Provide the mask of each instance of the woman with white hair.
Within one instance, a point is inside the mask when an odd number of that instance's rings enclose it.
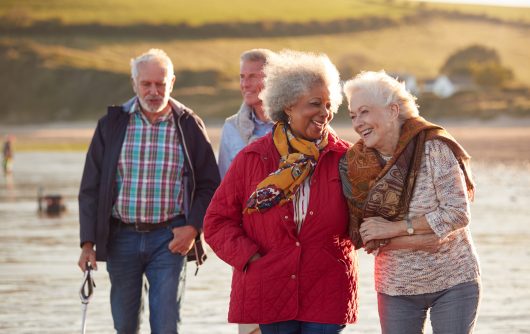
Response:
[[[441,127],[428,122],[419,115],[414,97],[405,89],[404,85],[382,72],[363,72],[344,85],[354,130],[362,137],[347,153],[341,161],[341,176],[350,211],[350,234],[357,248],[364,246],[367,252],[375,254],[375,286],[378,293],[378,305],[382,334],[405,334],[422,333],[428,309],[434,333],[472,333],[475,324],[480,297],[480,273],[478,261],[468,225],[470,220],[469,202],[473,199],[474,189],[469,162],[469,154]]]
[[[211,202],[204,221],[205,239],[220,258],[234,267],[228,320],[235,323],[258,323],[263,334],[272,333],[341,333],[346,324],[355,322],[357,313],[357,262],[356,253],[348,234],[348,208],[342,190],[337,166],[349,145],[335,136],[329,125],[342,100],[338,71],[326,56],[292,51],[284,51],[270,59],[265,68],[265,87],[260,96],[267,112],[275,124],[271,133],[247,146],[236,157]]]

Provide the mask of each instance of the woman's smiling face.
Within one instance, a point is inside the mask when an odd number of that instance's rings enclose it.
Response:
[[[394,139],[399,138],[399,134],[395,135],[397,118],[400,109],[395,105],[383,106],[375,102],[362,91],[355,91],[350,98],[349,111],[353,127],[363,140],[366,147],[373,148],[384,154],[392,154],[395,147]],[[399,133],[399,126],[397,130]]]
[[[290,127],[294,135],[307,140],[314,141],[321,138],[328,124],[333,119],[333,114],[331,110],[330,93],[328,89],[325,85],[317,84],[310,89],[306,94],[301,96],[295,104],[285,110],[290,119]]]

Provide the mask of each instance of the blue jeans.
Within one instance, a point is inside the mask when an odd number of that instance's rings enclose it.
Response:
[[[430,316],[433,334],[457,334],[472,333],[475,325],[480,298],[480,282],[471,281],[434,293],[406,296],[394,296],[378,293],[378,305],[382,334],[411,334],[422,333],[428,309],[430,309]]]
[[[307,322],[294,320],[286,321],[267,324],[260,324],[259,326],[262,334],[332,334],[341,333],[346,326],[339,324],[327,324],[311,322]]]
[[[172,333],[178,333],[178,325],[180,321],[180,305],[184,289],[185,275],[185,258],[178,254],[171,253],[168,248],[168,244],[173,238],[172,228],[185,225],[185,219],[179,219],[168,227],[144,233],[112,226],[107,263],[107,269],[111,282],[111,290],[110,297],[112,314],[115,328],[118,333],[128,334],[137,333],[139,329],[141,312],[143,308],[143,297],[144,273],[149,285],[148,289],[151,333],[167,334]]]

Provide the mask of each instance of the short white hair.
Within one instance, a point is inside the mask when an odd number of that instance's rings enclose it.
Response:
[[[166,70],[166,77],[169,81],[173,78],[174,74],[174,70],[172,62],[166,52],[160,49],[155,49],[153,48],[135,58],[131,59],[130,63],[131,67],[131,77],[135,83],[138,76],[138,70],[139,64],[151,62],[153,61],[158,62],[163,65]]]
[[[259,96],[263,103],[265,111],[273,121],[287,121],[287,116],[284,110],[292,106],[298,101],[300,97],[306,94],[316,85],[323,85],[327,87],[330,93],[331,112],[336,113],[342,101],[342,98],[339,73],[337,69],[325,54],[316,54],[290,50],[283,50],[269,59],[264,69],[265,76],[264,83],[264,88]]]
[[[391,104],[398,104],[400,112],[399,119],[404,120],[419,116],[419,111],[416,102],[417,98],[406,89],[404,82],[400,82],[390,76],[383,70],[377,72],[373,71],[364,71],[360,73],[354,78],[345,82],[343,90],[350,105],[352,95],[357,92],[362,92],[372,98],[373,102],[377,103],[385,107]]]
[[[274,55],[274,52],[268,49],[262,48],[257,48],[255,49],[251,49],[244,52],[240,55],[240,59],[241,63],[246,62],[257,62],[259,61],[263,63],[267,63],[268,59],[273,55]]]

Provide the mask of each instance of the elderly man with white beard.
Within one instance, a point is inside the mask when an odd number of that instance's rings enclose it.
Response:
[[[215,157],[202,120],[187,107],[170,97],[175,79],[172,62],[163,50],[152,49],[130,61],[133,90],[137,95],[123,105],[109,107],[107,115],[99,120],[87,154],[79,195],[80,233],[81,254],[77,265],[85,272],[89,266],[97,269],[97,261],[106,261],[111,284],[111,311],[117,333],[137,333],[139,329],[144,275],[149,284],[150,327],[152,333],[178,333],[181,300],[186,258],[194,257],[198,266],[204,259],[201,244],[203,216],[220,179]]]

